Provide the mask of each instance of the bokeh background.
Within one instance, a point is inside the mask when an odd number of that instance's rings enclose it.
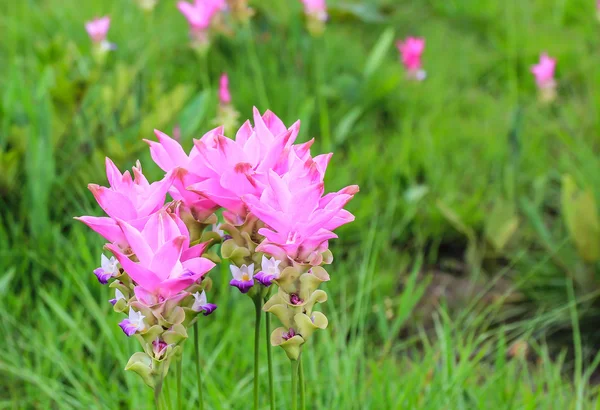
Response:
[[[600,27],[594,0],[398,0],[330,1],[326,32],[318,38],[307,32],[300,2],[293,0],[263,0],[250,2],[256,13],[249,27],[233,26],[229,35],[216,35],[205,61],[189,48],[187,23],[172,0],[161,0],[152,12],[143,12],[133,0],[26,0],[0,2],[0,409],[145,409],[151,402],[150,393],[137,375],[123,372],[128,357],[137,349],[136,341],[124,337],[109,303],[109,289],[99,285],[91,271],[99,264],[102,240],[72,217],[101,212],[86,187],[90,181],[105,185],[104,156],[109,156],[123,170],[140,158],[149,179],[161,176],[141,138],[153,138],[153,128],[180,135],[185,148],[215,125],[219,74],[228,73],[234,105],[243,120],[251,117],[253,106],[274,111],[287,124],[302,120],[299,142],[315,137],[314,153],[334,151],[326,183],[329,191],[357,183],[362,189],[349,206],[357,221],[340,229],[327,287],[330,328],[316,336],[305,359],[310,409],[476,409],[584,409],[597,405],[596,371],[600,341],[599,294],[600,225],[597,214],[600,197]],[[229,288],[227,267],[212,272],[217,312],[202,324],[207,406],[216,409],[245,409],[251,406],[253,309],[246,297]],[[427,38],[423,62],[428,75],[423,83],[407,80],[394,43],[412,34]],[[544,50],[557,59],[558,98],[551,104],[540,103],[530,67]],[[113,18],[108,38],[119,46],[101,63],[95,59],[83,22],[106,14]],[[278,406],[285,407],[288,378],[287,358],[275,349]],[[192,363],[185,365],[184,388],[190,404],[196,401]]]

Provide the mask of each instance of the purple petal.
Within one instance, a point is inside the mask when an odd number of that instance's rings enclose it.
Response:
[[[112,273],[106,273],[102,268],[98,268],[93,271],[93,272],[96,276],[100,284],[107,284],[109,279],[112,277]]]
[[[244,294],[248,292],[255,282],[252,280],[245,281],[233,279],[230,281],[230,285],[233,286],[237,287],[240,291],[240,292]]]
[[[213,312],[217,309],[217,305],[216,304],[208,303],[206,304],[201,306],[201,311],[203,311],[204,316],[207,316]]]
[[[265,273],[265,272],[261,271],[254,275],[254,278],[260,282],[260,283],[266,287],[268,287],[272,285],[274,278],[275,280],[275,275]]]
[[[137,326],[129,321],[129,319],[125,319],[119,323],[119,325],[125,334],[129,337],[136,333],[137,329]]]
[[[117,300],[116,298],[112,298],[114,299],[110,299],[109,302],[110,303],[114,306],[116,304]]]

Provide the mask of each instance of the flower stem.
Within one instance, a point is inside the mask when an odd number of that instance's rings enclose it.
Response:
[[[321,136],[326,150],[331,149],[330,122],[327,102],[323,91],[325,84],[325,65],[323,59],[323,55],[325,55],[324,39],[313,41],[313,51],[314,55],[316,80],[315,82],[317,87],[316,93],[317,97],[319,112],[319,119]]]
[[[262,313],[262,302],[260,296],[254,298],[256,316],[255,325],[254,357],[254,409],[258,410],[259,402],[259,369],[260,331],[260,324]]]
[[[198,331],[198,323],[197,320],[194,326],[195,352],[196,358],[197,387],[198,391],[199,410],[203,410],[204,406],[201,370],[200,355]]]
[[[161,406],[160,403],[162,388],[162,382],[163,384],[162,378],[157,384],[154,389],[154,398],[155,408],[156,410],[160,410]]]
[[[298,378],[298,374],[299,360],[291,360],[291,369],[292,373],[291,378],[292,385],[291,398],[291,410],[297,410],[297,397],[298,393],[297,390]]]
[[[275,410],[274,384],[273,366],[272,357],[272,347],[270,341],[271,326],[270,319],[270,314],[267,312],[265,312],[266,336],[266,343],[268,366],[269,388],[269,393],[270,409]]]
[[[264,110],[269,108],[269,103],[267,95],[266,90],[261,64],[259,60],[254,41],[254,38],[251,25],[249,22],[247,25],[247,33],[246,33],[248,45],[249,57],[250,63],[254,72],[254,76],[256,83],[257,92],[259,101],[262,106],[261,109]]]
[[[181,355],[177,361],[176,377],[177,377],[176,383],[177,393],[177,408],[178,410],[182,410],[182,369],[183,355]]]
[[[300,395],[300,408],[301,410],[305,410],[305,386],[304,371],[304,367],[302,361],[302,356],[301,353],[298,359],[299,365],[299,373]]]

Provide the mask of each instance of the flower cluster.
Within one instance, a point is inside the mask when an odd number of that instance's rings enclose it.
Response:
[[[425,48],[425,38],[409,37],[406,40],[397,42],[396,46],[401,55],[402,63],[406,69],[407,77],[412,80],[420,81],[424,80],[426,76],[426,72],[423,70],[421,58]]]
[[[543,102],[552,102],[556,97],[556,90],[557,84],[554,78],[554,74],[556,65],[556,60],[550,57],[544,52],[540,57],[539,63],[531,67],[531,71],[534,76],[539,92],[540,100]]]
[[[99,59],[101,59],[107,51],[116,49],[116,45],[107,41],[107,36],[110,26],[110,19],[107,15],[103,17],[94,19],[85,23],[85,28],[94,46],[94,50],[95,56]]]
[[[325,24],[328,19],[328,15],[327,8],[325,0],[301,0],[307,20],[307,29],[313,36],[317,36],[322,35],[325,29]]]
[[[206,50],[210,42],[210,27],[215,25],[215,21],[219,15],[227,6],[225,0],[194,0],[192,4],[186,1],[179,1],[177,4],[178,10],[182,13],[189,23],[192,46],[200,51]]]
[[[188,155],[178,142],[160,131],[156,131],[157,142],[148,140],[152,159],[165,173],[161,180],[151,183],[145,178],[139,161],[131,172],[121,173],[109,158],[105,161],[109,187],[90,184],[89,188],[106,215],[102,217],[85,216],[77,218],[110,242],[104,247],[115,256],[102,255],[100,267],[94,271],[99,281],[115,289],[115,296],[111,301],[115,310],[129,315],[120,324],[124,333],[139,339],[145,351],[133,355],[127,368],[138,372],[150,386],[155,386],[166,373],[171,357],[177,355],[181,344],[187,337],[187,328],[198,320],[199,313],[210,314],[217,306],[207,303],[206,295],[211,283],[206,275],[220,258],[209,250],[211,244],[221,242],[221,256],[230,260],[232,276],[231,285],[262,303],[276,284],[277,290],[262,308],[276,315],[283,325],[271,334],[272,345],[281,345],[292,360],[297,359],[301,346],[315,330],[327,327],[325,314],[313,310],[315,304],[325,302],[328,295],[317,286],[330,278],[322,265],[332,263],[332,255],[328,248],[328,241],[337,237],[333,230],[355,219],[344,207],[359,190],[355,185],[325,195],[323,179],[332,154],[312,156],[310,150],[313,141],[296,145],[300,122],[288,127],[270,110],[263,115],[254,109],[254,125],[248,121],[238,130],[234,140],[226,137],[221,126],[197,139]],[[230,97],[228,91],[221,90],[221,103],[228,104]],[[221,208],[224,221],[218,227],[215,212]],[[167,193],[173,201],[165,203]]]

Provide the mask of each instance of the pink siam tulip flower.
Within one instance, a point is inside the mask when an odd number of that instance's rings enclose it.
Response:
[[[139,331],[141,332],[145,330],[146,326],[144,322],[145,316],[141,312],[137,312],[130,307],[129,313],[129,317],[120,322],[119,325],[125,334],[129,337]]]
[[[119,273],[118,264],[117,260],[114,257],[108,258],[103,254],[101,256],[101,267],[94,270],[94,273],[101,284],[107,284],[109,279],[113,277]]]
[[[195,41],[201,44],[208,42],[207,33],[214,18],[217,13],[225,8],[226,4],[225,0],[196,0],[192,3],[188,3],[187,1],[181,1],[177,3],[178,8],[187,20],[190,26],[192,36]]]
[[[205,179],[189,172],[190,164],[200,160],[196,147],[192,148],[188,156],[179,143],[162,132],[155,130],[158,141],[145,140],[150,146],[151,157],[154,161],[163,171],[174,174],[173,186],[169,190],[170,195],[176,200],[181,201],[197,220],[202,220],[211,214],[217,209],[218,205],[210,199],[188,190],[187,187]]]
[[[426,74],[422,67],[422,63],[421,59],[425,48],[425,38],[409,37],[404,41],[397,41],[397,47],[401,55],[402,63],[406,69],[409,78],[421,81],[426,78]]]
[[[154,213],[164,205],[166,194],[173,181],[174,175],[170,172],[160,181],[150,184],[144,176],[139,161],[133,169],[134,178],[128,171],[122,174],[110,159],[106,157],[106,172],[110,187],[103,187],[96,184],[89,184],[88,187],[101,207],[109,217],[99,217],[85,216],[76,218],[84,223],[109,241],[125,244],[125,236],[115,221],[119,219],[128,222],[134,226],[141,229],[150,215]]]
[[[94,43],[100,44],[106,41],[107,34],[110,27],[110,18],[107,16],[101,18],[97,18],[91,21],[85,23],[85,27],[88,34],[91,39]]]
[[[543,88],[552,87],[555,85],[554,75],[556,64],[556,60],[549,57],[547,53],[543,53],[540,57],[540,61],[538,64],[531,66],[531,72],[535,75],[536,83],[539,88]]]
[[[353,215],[342,209],[358,191],[358,186],[349,186],[337,192],[323,196],[324,185],[318,179],[314,182],[299,181],[291,171],[282,177],[271,171],[269,175],[268,185],[260,197],[249,195],[243,197],[250,211],[268,226],[258,231],[267,238],[257,248],[257,252],[264,252],[280,259],[285,255],[296,261],[317,264],[321,263],[319,255],[328,248],[327,240],[338,237],[332,231],[340,226],[353,220]]]
[[[540,57],[540,61],[538,64],[531,66],[531,71],[534,75],[539,92],[540,98],[543,102],[549,102],[555,99],[556,95],[556,82],[554,78],[555,73],[556,61],[555,59],[551,58],[544,52]]]
[[[254,129],[248,121],[238,130],[235,141],[222,135],[222,127],[208,133],[199,140],[194,142],[200,158],[196,161],[190,162],[188,170],[203,180],[187,188],[212,200],[229,211],[223,215],[234,223],[242,223],[247,214],[247,209],[241,198],[244,195],[260,195],[266,186],[268,171],[274,169],[278,172],[287,172],[290,153],[299,130],[299,121],[288,129],[279,118],[268,110],[263,116],[254,108]]]
[[[162,209],[150,217],[143,230],[139,231],[133,226],[122,220],[116,221],[124,234],[131,249],[139,262],[135,262],[118,247],[111,243],[105,246],[114,254],[125,271],[137,286],[133,289],[139,301],[149,306],[159,303],[169,299],[182,297],[182,291],[202,278],[216,264],[201,256],[209,243],[205,243],[190,247],[189,234],[185,225],[176,215]]]
[[[229,80],[227,74],[222,74],[220,78],[219,97],[219,101],[221,105],[227,105],[231,103],[231,95],[229,89]]]
[[[323,22],[327,20],[328,16],[326,2],[325,0],[301,0],[304,6],[305,14]]]
[[[254,272],[254,263],[247,266],[245,264],[240,267],[238,267],[232,264],[230,268],[233,278],[230,282],[230,285],[238,288],[241,293],[247,293],[254,284],[253,276]]]
[[[195,300],[192,306],[192,310],[199,312],[203,312],[204,316],[207,316],[213,312],[217,309],[217,305],[211,303],[207,303],[207,299],[205,291],[200,292],[202,293],[198,292],[194,293],[193,296]]]

